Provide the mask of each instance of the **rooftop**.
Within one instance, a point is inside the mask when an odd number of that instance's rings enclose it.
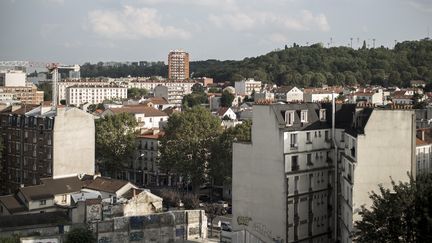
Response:
[[[145,116],[150,117],[166,116],[168,115],[164,112],[154,108],[150,107],[149,107],[146,105],[129,105],[131,106],[126,106],[119,108],[111,108],[107,110],[111,110],[114,114],[124,113],[139,114],[145,114]]]

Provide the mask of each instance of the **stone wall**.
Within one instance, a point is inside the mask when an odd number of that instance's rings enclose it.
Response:
[[[201,238],[202,239],[207,237],[207,219],[203,210],[188,210],[186,211],[175,211],[149,215],[128,217],[120,217],[105,221],[92,223],[91,228],[97,235],[98,243],[129,242],[169,242]]]

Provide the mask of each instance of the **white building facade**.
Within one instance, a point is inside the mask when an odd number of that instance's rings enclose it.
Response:
[[[260,81],[256,81],[253,79],[247,79],[249,80],[236,81],[235,84],[235,90],[236,94],[241,95],[251,95],[253,91],[258,92],[261,90],[262,82]]]
[[[330,104],[309,104],[267,105],[255,105],[252,124],[252,143],[235,143],[233,147],[233,242],[336,242],[351,242],[350,235],[354,229],[353,222],[359,219],[358,213],[362,205],[370,206],[369,191],[378,189],[378,183],[387,187],[391,186],[390,176],[396,181],[408,181],[407,172],[415,171],[415,145],[414,135],[415,123],[413,112],[409,110],[382,110],[352,105],[338,105],[336,109],[335,129],[332,129],[332,109]],[[336,198],[335,188],[340,189]],[[341,165],[334,167],[337,160]],[[400,121],[396,126],[394,120]]]
[[[111,86],[101,86],[96,85],[92,86],[73,86],[66,88],[66,105],[73,105],[78,106],[85,103],[92,104],[97,104],[101,103],[105,100],[120,100],[127,99],[127,87]]]

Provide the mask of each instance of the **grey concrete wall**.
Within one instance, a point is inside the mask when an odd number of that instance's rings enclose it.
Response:
[[[391,188],[391,181],[390,177],[395,181],[408,181],[407,172],[415,173],[415,142],[415,121],[414,112],[410,110],[382,110],[374,109],[365,128],[365,135],[359,135],[357,138],[357,163],[353,175],[354,179],[353,198],[353,209],[354,213],[353,218],[355,220],[359,219],[357,212],[362,205],[370,206],[371,203],[368,192],[378,189],[377,185],[380,184],[387,188]]]
[[[283,134],[279,132],[275,115],[271,107],[267,105],[254,105],[252,128],[252,144],[234,144],[233,149],[233,191],[232,195],[233,207],[233,230],[239,230],[246,229],[264,239],[269,240],[276,238],[286,239],[286,196],[283,149]]]
[[[69,175],[74,175],[82,173],[90,174],[94,174],[95,168],[95,128],[93,116],[79,109],[75,108],[69,109],[65,112],[65,108],[58,108],[57,115],[55,118],[53,137],[53,177],[59,177]]]

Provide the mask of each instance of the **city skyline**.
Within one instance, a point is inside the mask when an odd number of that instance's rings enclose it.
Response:
[[[302,45],[322,42],[325,46],[351,46],[356,49],[366,40],[370,47],[383,45],[390,48],[394,46],[395,41],[416,40],[429,37],[432,26],[432,4],[424,0],[370,1],[334,0],[325,1],[307,0],[303,1],[295,0],[286,1],[276,0],[257,1],[227,0],[220,1],[212,0],[183,0],[179,1],[167,0],[116,1],[108,0],[101,0],[89,2],[61,0],[37,0],[33,1],[9,0],[0,2],[0,28],[3,32],[0,47],[2,51],[1,60],[56,61],[69,64],[76,63],[107,61],[166,61],[166,53],[172,49],[183,49],[191,54],[190,61],[213,59],[225,60],[230,59],[238,60],[248,57],[262,55],[277,48],[296,43]]]

